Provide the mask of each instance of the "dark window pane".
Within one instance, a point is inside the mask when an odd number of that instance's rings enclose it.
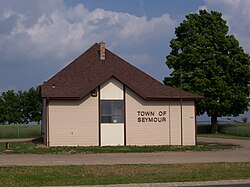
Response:
[[[112,121],[112,117],[110,116],[102,116],[101,119],[101,123],[114,123]]]
[[[114,101],[113,102],[113,115],[123,115],[123,101],[116,100]]]
[[[124,116],[120,115],[118,116],[113,116],[113,123],[123,123],[124,122],[123,117]]]
[[[101,114],[111,114],[112,113],[111,110],[112,106],[111,108],[111,101],[101,101]]]
[[[123,112],[124,112],[123,106],[124,101],[122,100],[102,100],[101,103],[101,123],[123,123],[124,121],[124,116]]]

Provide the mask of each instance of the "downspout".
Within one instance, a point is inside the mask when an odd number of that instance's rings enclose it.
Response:
[[[182,67],[180,67],[181,72],[180,79],[180,111],[181,109],[180,113],[181,117],[180,115],[181,125],[181,145],[183,145],[183,108],[182,104],[183,106],[182,93]]]
[[[171,136],[172,138],[171,133],[172,133],[171,130],[171,113],[170,108],[171,110],[170,103],[169,101],[169,145],[173,144],[171,142]]]
[[[98,88],[98,135],[99,133],[98,138],[99,136],[98,141],[98,145],[101,146],[101,106],[100,101],[101,103],[100,99],[100,95],[101,89],[99,85]]]
[[[196,113],[196,109],[195,100],[194,103],[194,108],[195,122],[195,145],[197,145],[197,126]]]
[[[47,121],[47,129],[46,127],[47,131],[47,146],[50,146],[49,135],[49,100],[47,97],[46,107]]]
[[[124,146],[128,145],[127,144],[127,139],[126,135],[127,137],[126,126],[126,87],[123,83],[123,103],[124,107],[123,105],[123,111],[124,125]]]

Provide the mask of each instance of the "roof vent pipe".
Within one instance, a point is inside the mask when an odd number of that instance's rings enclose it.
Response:
[[[100,60],[105,60],[105,44],[102,40],[99,44],[100,46]]]

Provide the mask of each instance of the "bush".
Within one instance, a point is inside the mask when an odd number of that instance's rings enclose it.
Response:
[[[239,136],[250,137],[250,125],[246,124],[231,124],[229,125],[218,125],[218,132],[225,134],[227,134]]]
[[[243,123],[247,124],[248,123],[248,119],[249,118],[245,117],[243,118],[242,119]]]
[[[205,124],[201,125],[197,125],[197,134],[206,134],[211,132],[211,125],[207,124],[209,125],[203,125]]]

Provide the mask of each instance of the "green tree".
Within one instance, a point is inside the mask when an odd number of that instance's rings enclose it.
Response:
[[[180,87],[180,82],[182,82],[182,89],[205,96],[204,100],[197,102],[197,114],[200,115],[206,113],[211,117],[212,131],[214,134],[217,130],[217,117],[228,116],[236,116],[249,109],[248,98],[250,90],[248,86],[250,79],[250,69],[249,71],[250,60],[249,55],[244,52],[243,48],[239,46],[239,43],[233,35],[228,35],[229,28],[228,27],[225,20],[222,19],[222,14],[215,11],[208,12],[205,10],[200,10],[199,13],[192,13],[187,15],[186,18],[175,30],[176,38],[172,39],[170,43],[171,51],[167,57],[166,63],[169,68],[174,70],[169,77],[164,78],[164,83],[173,86]]]
[[[247,124],[248,122],[248,118],[247,117],[243,117],[242,119],[243,123]]]
[[[17,93],[14,92],[14,90],[9,90],[7,91],[2,93],[2,97],[4,109],[4,118],[6,123],[10,124],[14,123],[14,124],[18,123],[22,123],[23,119],[23,115],[22,111],[21,102],[20,95],[21,97],[21,92]]]
[[[23,92],[22,101],[23,114],[25,118],[25,123],[31,122],[35,122],[40,123],[41,119],[41,113],[42,115],[41,109],[42,111],[42,105],[39,93],[39,87],[34,88],[32,87],[27,91]]]
[[[0,97],[0,124],[4,124],[6,122],[5,115],[5,107],[4,102],[1,94]]]

